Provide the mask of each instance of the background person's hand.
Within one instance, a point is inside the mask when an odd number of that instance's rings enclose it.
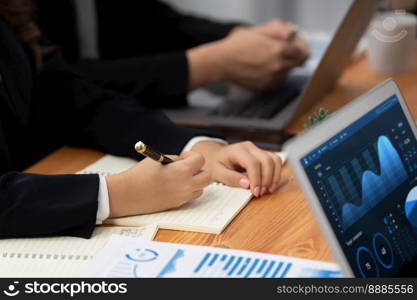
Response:
[[[227,81],[249,89],[262,90],[274,87],[287,76],[288,72],[293,68],[302,65],[308,57],[308,46],[298,33],[293,41],[289,42],[285,40],[291,30],[290,25],[274,21],[258,27],[239,27],[234,30],[225,38],[219,41],[207,44],[188,50],[187,54],[189,65],[190,80],[189,85],[189,90],[221,81]]]
[[[278,19],[275,19],[262,25],[257,26],[254,29],[271,38],[279,40],[286,40],[291,35],[292,31],[296,29],[295,25],[290,23],[286,23]],[[297,65],[303,65],[308,58],[310,54],[309,47],[306,41],[302,37],[301,33],[297,32],[296,36],[294,38],[291,42],[295,47],[293,55],[296,60],[298,60]]]
[[[182,154],[180,158],[171,156],[176,162],[167,165],[163,165],[148,158],[147,158],[128,170],[119,174],[106,177],[109,195],[110,213],[110,217],[117,217],[157,212],[179,207],[192,200],[199,197],[202,193],[204,188],[212,182],[209,172],[201,171],[205,162],[204,158],[200,153],[191,152]]]
[[[253,195],[257,197],[261,196],[265,194],[274,192],[278,187],[281,174],[281,160],[276,154],[266,151],[260,149],[250,142],[244,142],[226,146],[214,142],[204,141],[196,144],[192,149],[203,154],[206,160],[204,169],[210,172],[212,178],[229,186],[250,189]]]
[[[218,44],[219,57],[223,59],[220,66],[224,80],[247,88],[259,90],[267,89],[273,87],[285,78],[290,70],[299,64],[298,55],[299,51],[295,45],[281,40],[273,39],[262,34],[255,29],[242,29],[233,33]]]
[[[290,34],[295,27],[292,24],[284,22],[278,19],[275,19],[263,24],[254,27],[252,28],[258,31],[264,35],[274,39],[281,40],[285,40]]]

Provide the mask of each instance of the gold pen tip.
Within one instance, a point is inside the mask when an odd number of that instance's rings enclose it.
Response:
[[[135,150],[140,153],[144,152],[146,149],[146,145],[141,141],[140,141],[136,143],[135,146]]]

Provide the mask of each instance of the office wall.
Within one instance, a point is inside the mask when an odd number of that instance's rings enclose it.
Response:
[[[181,10],[200,14],[222,19],[229,19],[240,20],[256,24],[261,23],[276,17],[286,19],[298,24],[303,28],[307,28],[315,30],[321,30],[331,32],[335,29],[352,1],[353,0],[163,0],[174,5]]]

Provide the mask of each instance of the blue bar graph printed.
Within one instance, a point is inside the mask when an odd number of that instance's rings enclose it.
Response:
[[[396,150],[388,138],[384,136],[379,136],[377,144],[377,151],[379,159],[380,174],[369,170],[364,171],[361,180],[361,185],[362,193],[361,198],[361,203],[357,205],[347,202],[343,204],[342,211],[343,227],[345,228],[351,225],[373,207],[376,205],[408,178],[408,175],[400,157]],[[364,151],[363,156],[369,166],[373,166],[374,164],[368,151]],[[354,165],[355,169],[359,168],[355,163]]]
[[[220,254],[208,252],[201,259],[194,270],[194,275],[197,277],[238,277],[247,278],[251,277],[274,278],[285,277],[292,267],[292,263],[288,263],[271,260],[248,257]]]
[[[294,267],[293,263],[289,262],[279,261],[271,259],[262,259],[254,257],[247,257],[207,252],[202,257],[193,271],[195,277],[223,277],[234,278],[238,277],[243,278],[286,278]],[[299,277],[340,277],[340,271],[305,268],[302,268],[301,273],[299,269],[292,275],[296,274]]]

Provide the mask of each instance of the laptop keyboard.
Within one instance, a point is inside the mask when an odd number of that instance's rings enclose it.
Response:
[[[257,94],[250,99],[242,103],[226,102],[210,112],[210,115],[214,116],[231,117],[250,118],[271,119],[283,109],[300,94],[300,90],[293,88],[281,88],[282,89]]]

